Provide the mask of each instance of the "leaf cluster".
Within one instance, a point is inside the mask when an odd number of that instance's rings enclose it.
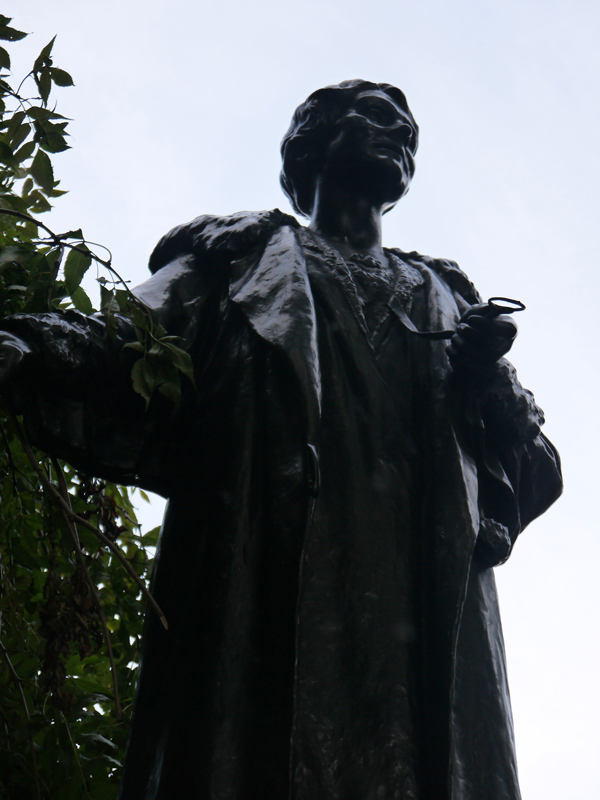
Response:
[[[119,770],[128,729],[153,550],[157,543],[158,529],[141,533],[132,502],[132,490],[83,475],[68,465],[32,449],[18,420],[4,402],[0,406],[0,797],[45,800],[116,798]],[[101,279],[102,310],[109,334],[116,335],[116,314],[128,320],[134,335],[127,348],[135,356],[132,371],[133,388],[149,403],[156,391],[178,402],[182,376],[192,379],[191,362],[180,341],[167,335],[112,268],[110,257],[100,258],[78,228],[58,235],[34,216],[51,209],[51,202],[63,194],[55,177],[52,157],[68,148],[68,120],[48,105],[53,88],[73,85],[69,74],[52,63],[53,40],[42,49],[32,68],[16,88],[11,81],[9,48],[27,35],[11,26],[9,17],[0,17],[0,94],[0,318],[17,313],[41,313],[74,307],[87,315],[95,310],[81,282],[93,263],[107,273]]]

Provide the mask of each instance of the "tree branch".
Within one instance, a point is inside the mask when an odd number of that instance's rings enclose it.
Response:
[[[77,558],[96,604],[103,628],[111,669],[115,701],[115,708],[117,719],[121,721],[122,715],[119,694],[117,675],[110,636],[101,602],[95,585],[91,578],[83,555],[75,526],[66,509],[61,506],[61,512],[73,541]],[[63,472],[57,460],[52,457],[52,462],[59,481],[65,503],[71,509],[68,489]]]
[[[65,501],[54,485],[48,478],[40,467],[37,460],[24,436],[18,421],[13,413],[12,417],[18,437],[30,462],[38,475],[41,482],[55,498],[61,507],[67,514],[71,520],[85,527],[95,534],[111,551],[124,567],[148,600],[151,606],[158,616],[165,629],[168,630],[168,622],[163,612],[152,596],[143,581],[137,574],[129,562],[115,543],[114,543],[94,525],[87,520],[77,515]]]
[[[51,236],[53,240],[57,240],[56,236],[51,229],[48,228],[45,224],[40,222],[24,212],[20,212],[8,209],[0,208],[0,214],[5,214],[19,218],[33,223],[44,230]]]

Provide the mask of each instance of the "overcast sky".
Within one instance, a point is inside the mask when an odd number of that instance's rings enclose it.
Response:
[[[422,131],[416,174],[410,193],[385,220],[384,244],[457,260],[486,297],[497,294],[520,298],[528,307],[518,318],[520,335],[511,355],[523,383],[534,391],[547,416],[546,432],[562,452],[566,489],[563,499],[524,533],[509,563],[498,570],[524,800],[596,800],[600,797],[598,660],[600,654],[598,624],[600,545],[598,514],[598,330],[600,315],[598,270],[600,193],[598,88],[600,84],[600,4],[595,0],[404,0],[360,2],[353,0],[223,2],[143,0],[12,0],[4,5],[15,26],[34,34],[11,49],[17,74],[30,65],[32,59],[56,33],[55,64],[71,72],[77,87],[58,91],[58,110],[71,117],[72,150],[56,158],[56,171],[68,193],[46,221],[57,231],[82,227],[88,238],[111,247],[116,269],[135,284],[145,280],[147,258],[158,238],[170,227],[201,214],[276,207],[292,211],[278,186],[279,144],[295,107],[315,88],[355,77],[392,83],[403,89]]]

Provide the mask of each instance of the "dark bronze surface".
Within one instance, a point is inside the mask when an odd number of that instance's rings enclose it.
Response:
[[[405,194],[412,177],[419,132],[402,93],[389,85],[352,81],[316,92],[298,109],[282,145],[282,184],[297,211],[311,218],[309,228],[277,210],[197,219],[163,236],[149,261],[153,276],[135,291],[169,332],[186,338],[197,372],[177,408],[157,397],[147,410],[133,391],[120,351],[133,334],[123,318],[116,341],[107,336],[102,314],[88,318],[76,312],[14,317],[5,323],[0,358],[4,390],[24,414],[29,433],[40,446],[91,473],[151,489],[169,498],[151,589],[170,622],[168,633],[151,614],[147,621],[134,716],[120,797],[125,800],[519,800],[509,695],[493,567],[507,559],[521,530],[557,498],[561,489],[559,455],[540,431],[543,415],[505,357],[517,332],[509,313],[521,305],[502,297],[483,304],[471,283],[453,262],[381,247],[381,217]],[[455,331],[450,342],[413,334]]]

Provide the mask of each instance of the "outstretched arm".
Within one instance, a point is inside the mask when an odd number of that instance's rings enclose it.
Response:
[[[132,324],[124,317],[116,315],[117,336],[110,336],[104,315],[86,316],[72,310],[35,315],[19,315],[3,320],[0,332],[0,387],[19,413],[23,413],[30,437],[44,450],[67,460],[86,471],[118,482],[140,485],[163,494],[169,491],[165,461],[169,429],[179,409],[163,397],[154,398],[148,411],[141,397],[134,392],[130,374],[134,353],[123,346],[135,339]],[[190,349],[195,347],[204,308],[214,294],[213,287],[192,256],[180,256],[165,266],[133,292],[148,308],[155,322],[161,324],[170,334],[183,337]]]

